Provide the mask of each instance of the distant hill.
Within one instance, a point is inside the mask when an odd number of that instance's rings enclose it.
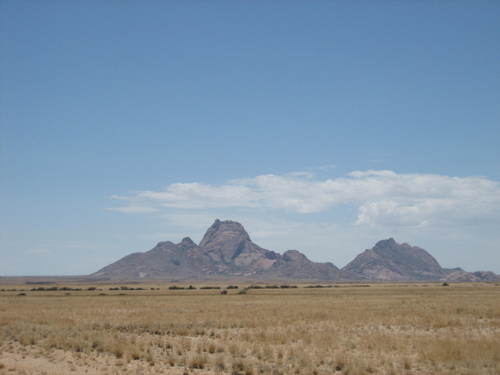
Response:
[[[262,248],[255,244],[241,224],[233,221],[221,221],[217,219],[207,231],[198,246],[188,236],[176,244],[169,241],[160,242],[151,250],[128,255],[89,276],[100,279],[121,280],[157,279],[168,280],[198,280],[227,278],[253,280],[352,281],[500,281],[500,276],[490,272],[466,272],[459,268],[451,269],[442,268],[435,258],[425,250],[405,243],[399,244],[392,238],[380,241],[371,249],[365,250],[341,270],[331,263],[317,263],[310,260],[298,250],[289,250],[282,254]]]

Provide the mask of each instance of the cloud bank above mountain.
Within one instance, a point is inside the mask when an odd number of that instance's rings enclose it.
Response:
[[[347,205],[356,208],[357,215],[351,220],[359,225],[380,226],[405,226],[452,225],[458,222],[470,224],[494,221],[500,219],[500,183],[483,177],[455,177],[432,174],[401,174],[387,170],[367,170],[365,171],[354,171],[342,177],[319,179],[310,173],[294,173],[278,175],[268,174],[245,179],[231,180],[219,185],[204,184],[200,182],[174,183],[159,191],[140,191],[128,196],[113,196],[113,198],[123,201],[124,205],[109,209],[125,213],[149,213],[173,209],[182,210],[231,209],[243,208],[257,211],[263,209],[304,215],[334,211],[340,206]]]

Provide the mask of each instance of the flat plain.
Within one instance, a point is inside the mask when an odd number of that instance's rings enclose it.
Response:
[[[321,288],[308,288],[306,284],[299,284],[297,288],[277,288],[247,289],[241,284],[224,296],[219,289],[208,289],[176,290],[168,289],[168,284],[140,284],[117,289],[117,285],[67,285],[67,290],[32,291],[33,285],[0,286],[0,338],[0,374],[228,374],[255,375],[259,374],[350,375],[374,374],[437,375],[487,375],[500,374],[500,283],[465,284],[415,283],[411,284],[339,284]]]

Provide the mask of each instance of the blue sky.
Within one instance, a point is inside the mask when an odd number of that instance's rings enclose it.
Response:
[[[257,244],[278,251],[297,247],[316,261],[332,261],[340,267],[379,239],[390,237],[426,248],[445,266],[460,266],[468,270],[489,269],[500,273],[500,47],[500,4],[495,1],[251,1],[134,1],[36,2],[6,0],[0,1],[0,191],[2,211],[0,218],[0,275],[87,274],[130,252],[149,250],[158,240],[179,240],[188,234],[198,241],[215,218],[241,220]]]

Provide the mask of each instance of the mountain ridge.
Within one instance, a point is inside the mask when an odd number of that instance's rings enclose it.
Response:
[[[311,261],[307,256],[298,250],[288,250],[282,253],[262,248],[253,242],[243,226],[236,221],[216,219],[206,232],[198,245],[189,237],[185,237],[177,244],[170,241],[161,241],[149,251],[132,253],[88,276],[116,280],[136,280],[147,279],[180,280],[239,279],[262,281],[270,280],[325,281],[494,281],[500,281],[500,276],[488,271],[467,272],[459,268],[448,269],[442,268],[436,259],[424,249],[404,243],[398,243],[392,238],[378,241],[373,248],[363,251],[344,267],[340,269],[331,262],[321,263]]]

